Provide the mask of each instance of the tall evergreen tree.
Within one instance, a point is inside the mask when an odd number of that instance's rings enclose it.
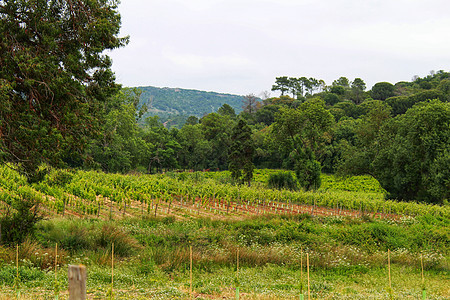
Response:
[[[244,120],[240,119],[234,128],[232,133],[231,140],[232,140],[229,152],[229,169],[231,173],[233,179],[243,184],[243,183],[247,182],[249,186],[251,181],[253,177],[253,171],[254,167],[253,162],[253,158],[255,150],[255,146],[251,136],[251,129]]]

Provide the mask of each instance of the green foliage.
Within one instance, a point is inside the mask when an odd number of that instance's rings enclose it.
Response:
[[[227,116],[222,116],[216,113],[211,113],[200,119],[200,127],[206,140],[207,140],[211,148],[207,155],[208,164],[210,169],[227,169],[229,161],[228,160],[228,154],[231,143],[231,133],[234,126],[234,121]]]
[[[204,134],[200,125],[184,125],[180,131],[180,145],[182,150],[180,154],[180,161],[181,165],[189,169],[198,170],[208,169],[208,164],[209,155],[212,151],[210,142],[206,140]]]
[[[283,171],[277,171],[279,172],[269,174],[269,176],[267,180],[267,185],[269,188],[276,189],[283,189],[296,190],[297,188],[297,183],[291,172]]]
[[[344,77],[340,77],[340,78],[334,81],[333,80],[332,86],[340,86],[346,88],[348,88],[350,86],[350,82],[348,78]]]
[[[364,96],[364,92],[366,88],[366,85],[364,81],[360,78],[355,78],[351,84],[351,93],[352,91],[351,97],[352,101],[356,104],[360,104],[363,100]]]
[[[74,174],[70,170],[62,169],[52,169],[50,173],[47,176],[46,181],[47,181],[49,185],[54,185],[58,186],[63,187],[70,183],[72,179]]]
[[[253,171],[254,167],[253,163],[253,159],[255,148],[254,143],[251,137],[251,131],[250,129],[244,120],[240,119],[234,128],[231,138],[231,143],[229,155],[229,169],[231,173],[232,178],[237,182],[250,184],[253,177]]]
[[[106,114],[102,128],[102,137],[92,141],[88,150],[88,154],[93,160],[89,162],[105,171],[112,172],[127,172],[135,168],[142,163],[142,157],[149,155],[149,149],[150,145],[144,140],[142,130],[138,125],[138,120],[142,114],[138,106],[140,95],[140,91],[136,89],[121,89],[110,101],[110,105],[108,113]]]
[[[321,166],[319,162],[314,159],[314,155],[310,152],[306,152],[301,154],[300,158],[296,161],[295,166],[295,170],[296,176],[300,186],[307,190],[316,190],[320,187],[321,183]]]
[[[266,105],[261,108],[257,110],[255,117],[257,123],[263,123],[268,126],[272,124],[275,120],[275,116],[278,111],[279,111],[280,107],[279,105]]]
[[[382,147],[373,162],[375,176],[392,197],[408,200],[420,200],[437,203],[441,203],[449,198],[450,182],[448,176],[449,163],[450,127],[450,104],[437,101],[415,106],[404,114],[394,119],[385,126],[386,133],[382,136],[381,143]]]
[[[315,160],[315,155],[322,151],[323,145],[329,136],[329,131],[333,123],[333,118],[330,112],[326,110],[322,101],[317,99],[313,99],[302,104],[296,110],[290,109],[282,108],[275,122],[272,126],[272,133],[281,151],[289,153],[294,162],[295,169],[300,185],[308,190],[320,187],[320,174],[321,170],[320,163]]]
[[[445,97],[444,94],[439,91],[435,90],[427,90],[429,91],[424,91],[408,96],[399,96],[387,98],[386,101],[387,104],[392,107],[392,112],[394,116],[406,113],[406,111],[415,105],[417,103],[437,99],[444,101]]]
[[[394,94],[395,86],[388,82],[380,82],[375,84],[372,88],[371,93],[372,98],[378,100],[385,100],[390,97],[394,96]]]
[[[369,175],[356,176],[346,177],[340,177],[336,175],[330,175],[322,174],[321,179],[322,182],[320,190],[329,191],[342,191],[361,192],[372,193],[385,194],[386,192],[381,186],[379,182],[376,179]]]
[[[228,104],[226,103],[222,105],[217,111],[218,114],[224,116],[229,116],[231,118],[235,118],[236,116],[235,110]]]
[[[341,100],[338,95],[338,94],[332,92],[330,93],[325,93],[323,97],[323,98],[325,102],[328,106],[332,106],[336,104],[341,101]]]
[[[97,251],[101,249],[103,251],[110,251],[112,243],[114,243],[114,250],[117,255],[124,257],[132,255],[140,247],[135,238],[134,238],[116,224],[100,221],[96,222],[90,221],[81,221],[60,219],[58,220],[50,220],[40,222],[37,227],[37,240],[42,244],[47,247],[56,243],[63,249],[70,251],[73,253],[83,250]]]
[[[58,167],[66,163],[79,165],[88,137],[95,136],[98,132],[104,104],[108,97],[116,91],[117,87],[114,83],[114,76],[110,68],[112,62],[104,52],[125,45],[129,39],[117,37],[120,29],[120,17],[117,11],[117,1],[83,1],[75,6],[69,1],[5,1],[0,7],[0,50],[2,54],[0,58],[0,88],[2,108],[0,112],[0,134],[1,138],[0,151],[2,160],[13,162],[27,177],[32,179],[42,162]]]
[[[39,209],[40,199],[34,190],[27,186],[24,186],[19,189],[20,196],[12,200],[5,214],[0,217],[0,231],[1,238],[0,243],[10,244],[11,245],[23,242],[25,238],[34,234],[36,223],[42,218],[39,214]]]

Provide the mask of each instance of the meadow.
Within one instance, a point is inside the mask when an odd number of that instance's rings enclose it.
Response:
[[[308,292],[307,263],[310,277],[309,291],[312,299],[420,299],[425,289],[428,299],[446,299],[450,298],[449,279],[449,207],[385,200],[385,192],[373,178],[367,176],[340,178],[323,174],[321,190],[313,192],[268,189],[265,183],[272,170],[256,170],[252,187],[232,185],[228,172],[167,173],[163,175],[125,175],[80,171],[54,170],[39,184],[28,185],[25,179],[6,167],[0,167],[0,210],[3,216],[14,213],[18,203],[26,201],[39,202],[42,219],[37,222],[34,232],[19,244],[4,243],[0,247],[0,299],[20,298],[25,299],[67,299],[67,268],[69,264],[85,264],[88,270],[88,299],[201,299],[234,299],[238,287],[240,299],[297,299]],[[192,294],[190,282],[190,249],[192,249]],[[113,286],[111,263],[114,256]]]

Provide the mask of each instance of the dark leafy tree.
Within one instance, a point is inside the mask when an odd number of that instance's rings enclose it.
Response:
[[[374,175],[385,189],[389,192],[391,197],[406,200],[417,200],[435,203],[441,203],[450,196],[450,161],[449,157],[450,149],[450,104],[436,100],[429,103],[419,103],[407,111],[404,115],[400,115],[384,126],[378,139],[379,149],[372,163]]]
[[[259,123],[263,123],[266,125],[271,125],[275,120],[275,115],[278,111],[280,107],[279,105],[267,105],[265,106],[264,106],[256,112],[256,121]]]
[[[319,188],[321,184],[321,166],[320,162],[316,160],[314,155],[312,151],[308,148],[300,149],[300,150],[297,157],[296,156],[295,171],[296,175],[299,185],[306,190],[315,190]]]
[[[117,11],[117,1],[109,0],[77,0],[43,1],[8,0],[0,2],[0,104],[0,159],[14,163],[29,180],[33,180],[39,165],[45,163],[56,166],[62,166],[66,157],[81,157],[89,137],[98,133],[100,119],[107,100],[117,89],[111,69],[111,61],[103,51],[123,46],[127,43],[128,39],[118,37],[120,26],[120,17]]]
[[[199,123],[199,119],[195,116],[189,116],[186,120],[185,125],[195,125]]]
[[[320,156],[325,142],[330,140],[330,132],[333,122],[333,117],[330,112],[326,110],[323,102],[319,99],[313,99],[301,104],[297,109],[281,108],[275,122],[272,126],[272,135],[274,140],[278,142],[280,150],[289,154],[294,161],[294,167],[301,186],[306,189],[317,188],[320,186],[320,163],[318,164],[316,157]]]
[[[358,105],[359,104],[364,100],[364,92],[366,88],[366,85],[364,81],[360,78],[355,78],[351,84],[351,99],[354,103]]]
[[[93,160],[87,160],[89,167],[98,167],[107,172],[127,172],[138,167],[144,157],[148,155],[148,146],[142,138],[142,130],[138,125],[138,121],[142,114],[142,109],[138,109],[140,93],[139,89],[121,89],[110,101],[109,110],[104,119],[101,136],[91,142],[87,150],[88,156]]]
[[[269,177],[267,181],[268,188],[283,190],[283,189],[296,190],[297,188],[297,183],[295,179],[290,171],[280,171],[278,172],[269,174]]]
[[[222,116],[227,116],[231,118],[235,118],[236,117],[236,113],[235,111],[229,104],[225,103],[218,109],[217,113]],[[245,102],[244,101],[244,106],[245,106]],[[243,100],[246,101],[245,99]],[[254,105],[253,103],[252,105]]]
[[[298,98],[299,96],[303,96],[304,89],[301,80],[298,78],[291,77],[287,80],[289,80],[289,90],[292,94],[293,99],[294,98]]]
[[[446,95],[440,91],[432,89],[434,90],[428,90],[424,91],[408,96],[398,96],[387,98],[385,101],[392,109],[393,116],[406,113],[406,111],[415,105],[416,103],[423,102],[435,99],[439,99],[440,100],[445,101]]]
[[[395,92],[395,86],[388,82],[380,82],[375,84],[372,88],[371,93],[372,98],[378,100],[386,100],[386,99],[395,95],[394,90]]]
[[[253,159],[255,150],[255,146],[252,137],[252,133],[250,128],[244,120],[240,119],[235,126],[232,133],[231,140],[231,144],[229,152],[229,169],[231,173],[232,178],[241,184],[246,183],[250,186],[251,180],[253,177],[253,168],[254,170]]]
[[[348,78],[344,77],[340,77],[340,78],[334,81],[333,80],[332,86],[341,86],[345,88],[349,88],[350,86],[350,82]]]
[[[175,135],[176,131],[169,131],[159,120],[158,116],[146,118],[145,123],[144,130],[142,137],[146,144],[147,150],[146,154],[143,158],[143,164],[146,166],[149,173],[157,172],[161,172],[165,169],[171,170],[179,167],[179,158],[178,154],[181,150],[181,147]]]
[[[227,116],[222,116],[216,113],[210,113],[202,118],[200,124],[202,132],[205,138],[210,144],[211,150],[208,154],[208,162],[209,168],[214,169],[227,169],[228,165],[228,155],[227,150],[229,147],[231,142],[230,139],[232,129],[234,126],[235,121]]]
[[[212,150],[209,142],[205,138],[200,125],[184,125],[180,131],[180,144],[181,148],[180,165],[184,168],[196,170],[200,170],[209,168],[208,163],[208,157]]]
[[[346,91],[344,87],[339,85],[335,85],[337,86],[331,86],[330,89],[330,93],[331,93],[342,96],[345,95],[345,91]]]
[[[341,101],[341,100],[337,94],[333,93],[323,93],[323,98],[325,102],[328,106],[332,106],[336,104]]]
[[[311,91],[313,84],[308,78],[304,77],[300,77],[298,80],[298,82],[299,88],[296,95],[297,95],[297,99],[303,97],[306,91]]]

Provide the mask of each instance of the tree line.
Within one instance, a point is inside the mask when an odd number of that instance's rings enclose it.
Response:
[[[295,170],[300,186],[305,189],[317,189],[320,185],[320,173],[369,174],[377,178],[392,198],[442,203],[447,201],[449,192],[450,146],[450,80],[448,72],[439,71],[422,78],[417,76],[410,82],[378,82],[369,91],[361,78],[349,79],[341,77],[328,86],[323,80],[305,77],[276,77],[272,90],[282,93],[279,97],[256,98],[253,94],[243,97],[243,111],[237,115],[231,106],[224,104],[217,111],[198,118],[192,115],[181,128],[166,128],[157,117],[143,118],[147,107],[140,105],[140,90],[121,88],[115,81],[110,59],[104,51],[126,46],[129,37],[119,37],[120,19],[115,0],[31,1],[12,0],[0,2],[0,126],[0,162],[17,169],[31,181],[40,181],[48,171],[46,166],[97,169],[109,172],[124,172],[137,171],[150,173],[181,169],[202,170],[230,170],[237,182],[250,183],[253,167]]]
[[[225,104],[216,111],[199,118],[191,116],[181,128],[166,128],[156,117],[148,117],[143,121],[139,119],[138,99],[140,91],[136,89],[123,89],[113,98],[116,105],[107,113],[103,130],[103,139],[92,140],[86,152],[90,166],[108,172],[128,172],[134,170],[151,173],[173,170],[230,170],[236,180],[242,183],[250,181],[253,168],[291,169],[295,171],[298,183],[303,189],[316,189],[320,187],[320,172],[348,175],[369,174],[377,178],[392,198],[442,203],[448,199],[450,161],[449,157],[450,133],[448,125],[450,120],[449,94],[450,73],[440,71],[424,78],[418,78],[410,82],[399,82],[394,85],[386,82],[376,83],[370,91],[365,91],[364,82],[360,79],[349,82],[344,76],[314,93],[295,98],[285,95],[262,100],[252,95],[244,96],[242,102],[243,111],[237,115],[231,106]],[[360,88],[355,88],[355,81]]]

